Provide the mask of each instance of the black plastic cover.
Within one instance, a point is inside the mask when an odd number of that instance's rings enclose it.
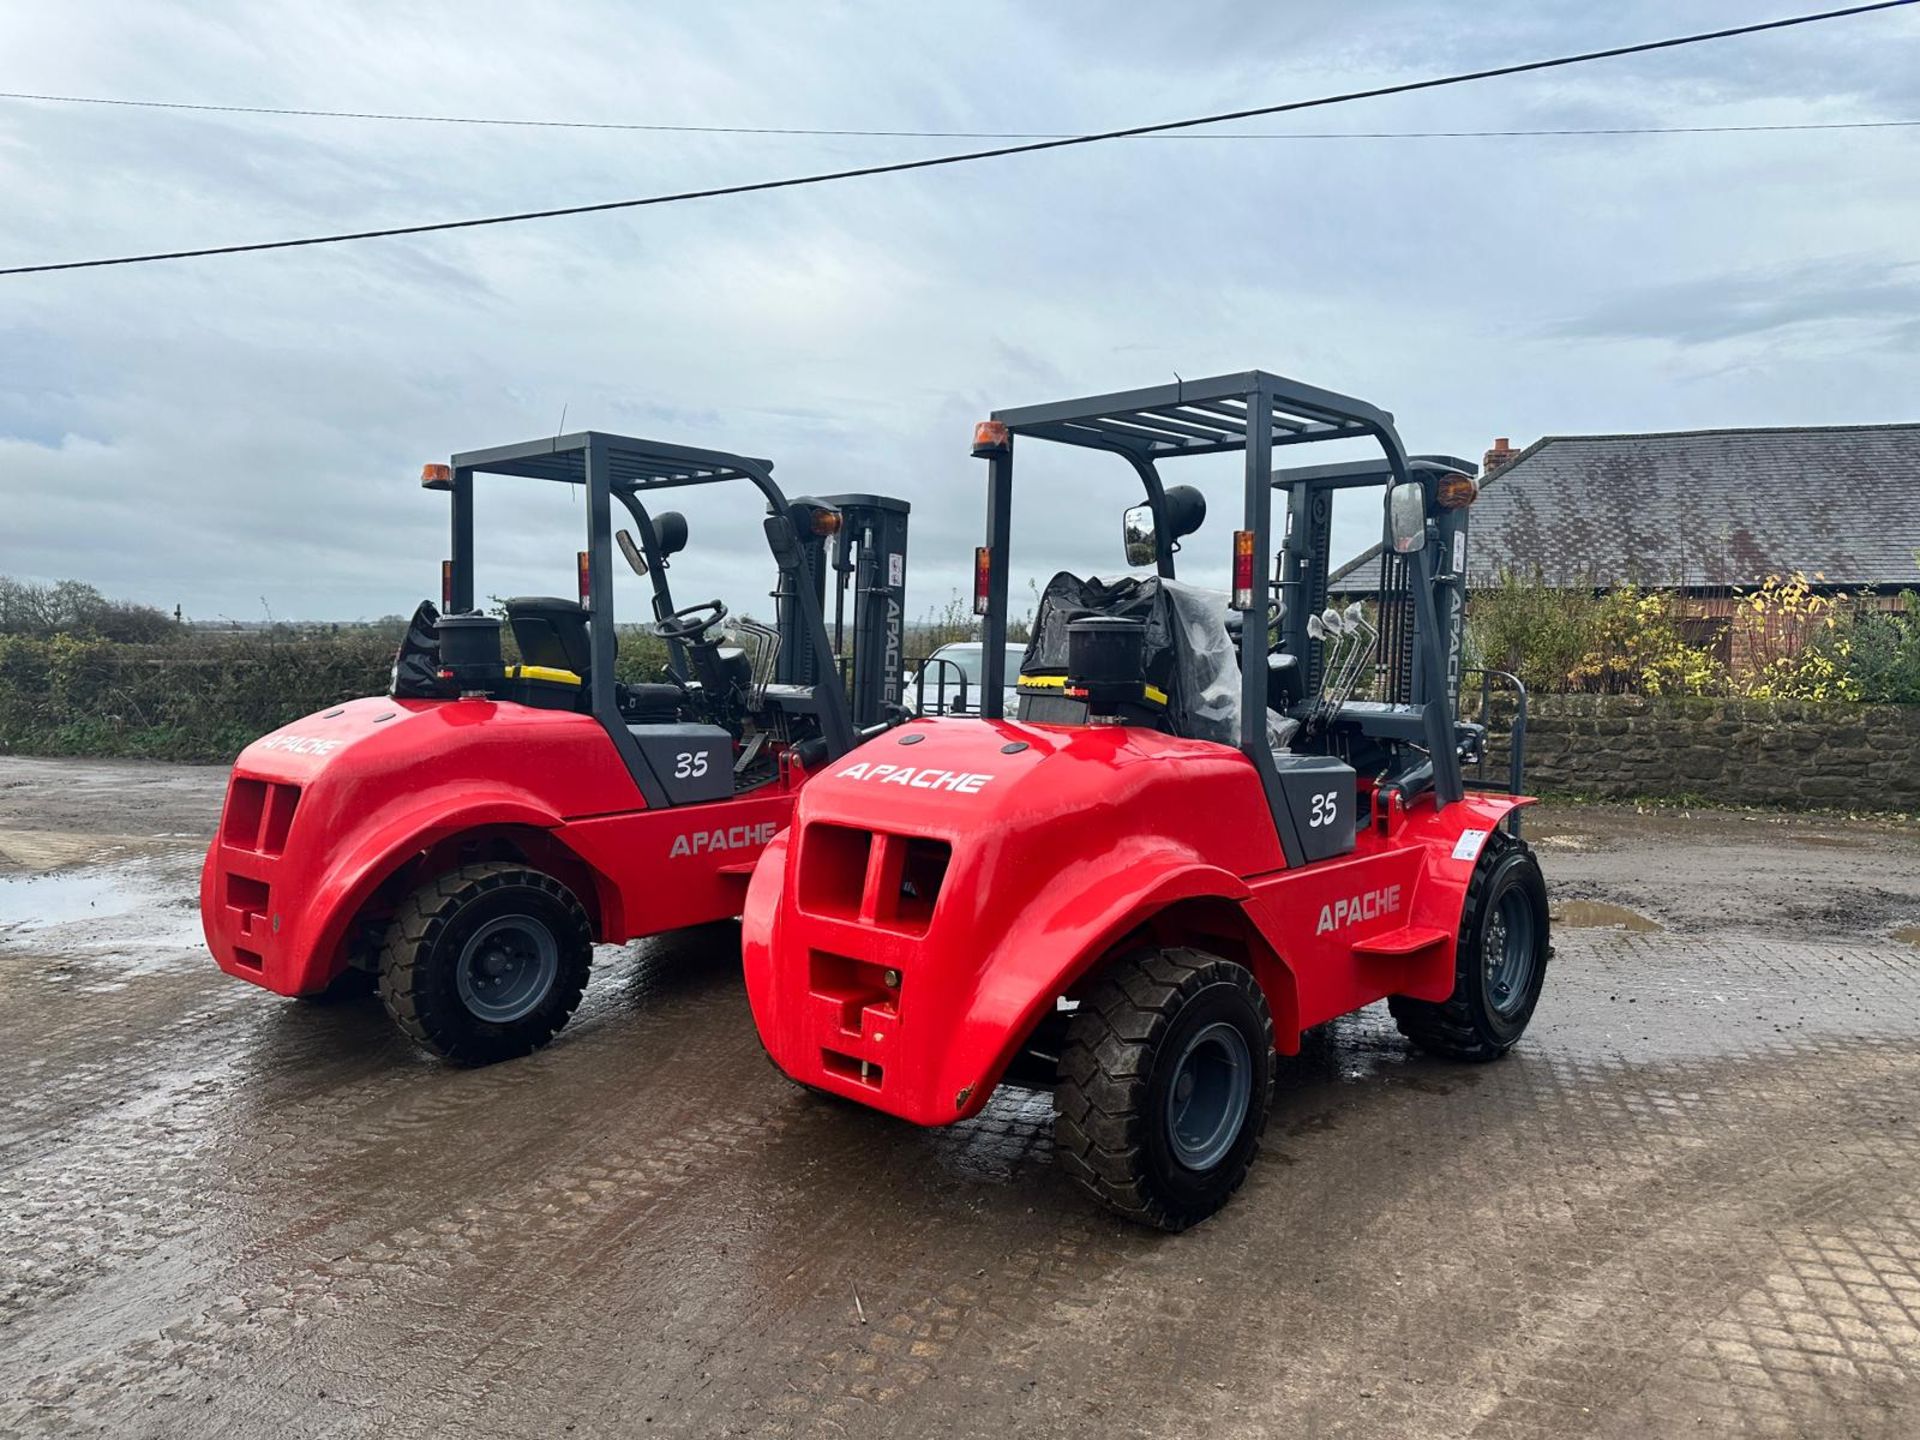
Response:
[[[436,624],[442,672],[451,672],[453,683],[464,692],[495,687],[505,677],[500,624],[497,617],[478,612],[460,614],[442,614]]]
[[[733,797],[733,739],[728,731],[718,726],[695,723],[629,725],[628,729],[654,773],[659,777],[670,805],[699,804]]]
[[[1067,572],[1056,573],[1043,591],[1036,612],[1032,635],[1020,667],[1020,675],[1066,675],[1070,665],[1070,627],[1075,620],[1096,617],[1135,621],[1143,627],[1140,677],[1177,701],[1176,685],[1175,636],[1171,606],[1157,579],[1126,578],[1112,582],[1080,578]]]
[[[1280,788],[1301,840],[1305,860],[1311,862],[1349,853],[1356,847],[1356,775],[1355,769],[1334,757],[1282,754],[1274,757]]]
[[[1068,623],[1068,689],[1083,693],[1093,713],[1108,714],[1112,705],[1129,701],[1137,703],[1144,698],[1142,684],[1144,626],[1137,620],[1107,616],[1086,616]]]

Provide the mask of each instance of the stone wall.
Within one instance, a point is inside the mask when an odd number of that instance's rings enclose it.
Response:
[[[1531,702],[1526,752],[1528,791],[1607,797],[1689,797],[1725,804],[1920,812],[1920,706],[1609,696],[1535,696]],[[1506,774],[1506,714],[1496,701],[1488,775]]]

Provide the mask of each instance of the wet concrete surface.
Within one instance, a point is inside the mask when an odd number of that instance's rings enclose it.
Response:
[[[0,760],[0,1238],[0,1433],[229,1436],[804,1435],[1396,1436],[1913,1435],[1920,1427],[1920,945],[1920,838],[1911,827],[1823,819],[1564,808],[1531,827],[1563,915],[1548,991],[1528,1038],[1500,1064],[1463,1068],[1410,1055],[1377,1008],[1331,1027],[1284,1067],[1266,1155],[1232,1207],[1184,1237],[1141,1233],[1092,1210],[1055,1170],[1045,1098],[1004,1092],[976,1122],[927,1133],[797,1091],[764,1063],[745,1009],[731,924],[602,954],[583,1011],[552,1048],[526,1061],[470,1072],[428,1063],[397,1040],[375,1001],[316,1007],[277,999],[215,972],[194,932],[199,837],[211,828],[224,777],[214,769]]]

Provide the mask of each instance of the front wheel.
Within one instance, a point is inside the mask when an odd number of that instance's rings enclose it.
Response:
[[[1393,996],[1388,1004],[1399,1031],[1420,1048],[1451,1059],[1487,1062],[1505,1053],[1523,1034],[1540,997],[1550,952],[1548,906],[1543,876],[1533,851],[1523,842],[1496,829],[1489,837],[1470,882],[1456,948],[1456,970],[1452,994],[1440,1003]]]
[[[1103,1204],[1137,1222],[1174,1232],[1216,1212],[1242,1184],[1260,1146],[1274,1084],[1274,1033],[1267,1003],[1251,972],[1241,965],[1186,947],[1139,952],[1116,960],[1082,1001],[1069,1024],[1055,1094],[1055,1141],[1064,1167]]]
[[[461,1063],[481,1064],[524,1055],[547,1043],[566,1022],[582,998],[592,959],[592,930],[586,911],[570,890],[550,875],[513,862],[487,862],[454,869],[419,888],[399,909],[388,928],[380,965],[380,993],[390,1015],[403,1032],[433,1054]]]

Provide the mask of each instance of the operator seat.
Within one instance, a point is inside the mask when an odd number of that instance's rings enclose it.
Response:
[[[508,622],[523,664],[569,672],[585,679],[590,662],[589,619],[587,610],[578,602],[554,597],[510,597],[505,603]]]
[[[578,678],[582,685],[580,703],[584,706],[591,653],[589,613],[580,603],[556,597],[512,597],[505,602],[507,616],[523,665],[559,671]],[[616,699],[623,718],[634,723],[672,723],[678,721],[685,694],[678,684],[652,683],[616,686]]]

